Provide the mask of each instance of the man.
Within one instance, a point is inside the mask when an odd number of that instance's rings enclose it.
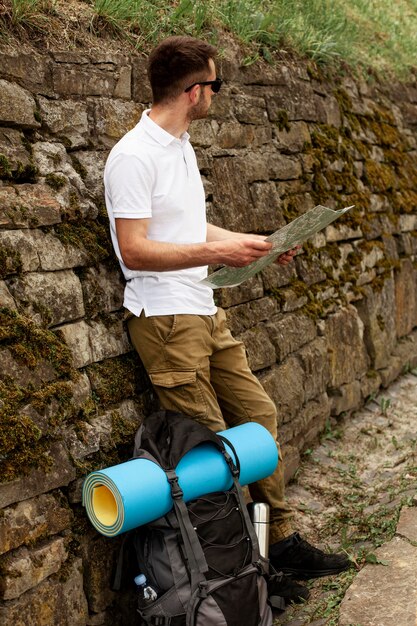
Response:
[[[272,245],[261,236],[231,232],[206,222],[204,192],[195,156],[187,131],[192,121],[206,117],[213,97],[221,88],[221,79],[217,78],[215,65],[216,49],[207,43],[188,37],[171,37],[158,44],[149,57],[148,72],[153,94],[152,108],[144,112],[138,125],[124,136],[110,153],[105,170],[106,202],[110,220],[112,240],[126,280],[124,305],[132,314],[128,326],[131,338],[164,408],[179,411],[217,431],[249,421],[259,422],[277,438],[277,416],[275,406],[249,368],[243,344],[235,340],[226,326],[225,312],[214,305],[212,290],[199,282],[207,275],[207,264],[223,264],[236,267],[245,266],[268,253]],[[302,578],[316,577],[339,572],[348,567],[350,561],[343,555],[325,554],[311,546],[291,529],[291,512],[284,499],[283,463],[281,461],[273,475],[250,486],[252,500],[268,502],[271,512],[270,539],[270,557],[277,569]],[[296,249],[279,256],[278,262],[284,265],[292,261]]]

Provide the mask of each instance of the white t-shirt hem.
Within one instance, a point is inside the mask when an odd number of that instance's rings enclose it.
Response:
[[[217,311],[217,305],[208,310],[204,310],[198,311],[194,308],[193,309],[185,307],[182,307],[177,310],[173,310],[173,308],[165,309],[153,309],[148,307],[136,308],[131,306],[124,302],[124,307],[134,315],[138,318],[144,310],[145,317],[161,316],[170,315],[187,315],[214,315]]]

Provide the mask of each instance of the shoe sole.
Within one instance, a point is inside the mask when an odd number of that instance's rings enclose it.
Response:
[[[280,567],[279,570],[283,572],[284,574],[291,575],[300,579],[318,578],[336,574],[346,570],[350,567],[350,563],[346,564],[348,565],[342,567],[325,570],[311,570],[313,571],[305,570],[299,570],[291,568]]]

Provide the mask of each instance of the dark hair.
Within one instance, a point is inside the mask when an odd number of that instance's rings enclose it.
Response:
[[[209,72],[209,60],[215,58],[217,51],[215,47],[196,38],[185,36],[172,36],[162,41],[151,53],[148,60],[148,75],[153,95],[153,103],[157,104],[174,99],[183,92],[188,85],[201,80],[206,80]]]

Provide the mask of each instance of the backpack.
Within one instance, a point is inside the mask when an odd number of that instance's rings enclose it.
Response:
[[[137,573],[144,573],[148,583],[158,594],[157,600],[149,605],[136,607],[145,624],[156,626],[273,626],[272,610],[268,600],[267,580],[270,562],[260,556],[258,543],[238,479],[239,470],[225,448],[224,439],[190,418],[170,411],[161,411],[148,417],[137,433],[135,440],[134,458],[143,457],[158,463],[165,471],[170,485],[174,506],[168,514],[127,534],[137,562]],[[185,454],[199,444],[211,442],[225,457],[233,478],[233,486],[227,491],[213,493],[185,503],[174,468]],[[122,558],[120,556],[113,589],[120,588]],[[275,597],[275,608],[284,609],[284,600]]]

